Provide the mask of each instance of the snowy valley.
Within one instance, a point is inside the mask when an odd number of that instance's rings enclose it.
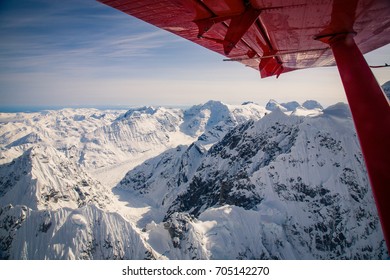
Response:
[[[317,101],[279,103],[272,100],[264,107],[250,102],[239,105],[228,105],[214,100],[186,109],[145,107],[126,110],[70,109],[32,113],[0,113],[0,259],[383,259],[388,256],[362,156],[348,107],[341,103],[324,109]]]

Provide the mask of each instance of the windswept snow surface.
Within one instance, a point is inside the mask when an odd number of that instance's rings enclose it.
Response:
[[[358,143],[347,104],[337,104],[325,109],[316,101],[279,103],[271,99],[266,108],[250,102],[239,105],[229,105],[216,101],[194,106],[186,110],[157,107],[146,107],[123,110],[67,109],[34,113],[0,113],[0,258],[5,259],[382,259],[388,257]]]

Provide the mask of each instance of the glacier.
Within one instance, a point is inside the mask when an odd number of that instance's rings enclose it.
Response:
[[[339,103],[324,109],[317,101],[279,103],[272,99],[265,107],[249,102],[238,105],[229,105],[215,100],[185,109],[157,107],[144,107],[127,110],[68,109],[30,113],[0,113],[0,259],[386,259],[388,255],[359,145],[347,104]]]

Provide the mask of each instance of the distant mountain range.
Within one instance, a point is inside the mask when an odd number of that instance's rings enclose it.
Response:
[[[280,103],[272,100],[264,107],[250,102],[234,106],[213,100],[184,110],[159,107],[146,107],[128,110],[68,109],[30,113],[0,113],[0,258],[5,259],[383,259],[388,256],[359,145],[347,105],[340,103],[325,109],[316,101]]]

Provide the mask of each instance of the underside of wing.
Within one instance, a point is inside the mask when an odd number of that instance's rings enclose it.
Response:
[[[390,0],[384,0],[158,0],[98,0],[103,3],[156,26],[189,40],[211,50],[226,56],[228,60],[237,61],[260,71],[261,77],[278,76],[283,73],[294,70],[314,67],[333,66],[335,62],[329,45],[324,43],[323,39],[345,33],[355,34],[355,41],[361,51],[365,53],[390,43]]]

